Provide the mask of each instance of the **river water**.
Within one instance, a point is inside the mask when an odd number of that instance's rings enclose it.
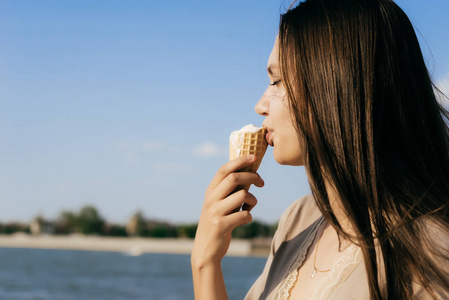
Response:
[[[109,300],[120,299],[132,300],[136,299],[161,299],[165,300],[194,299],[190,266],[190,256],[186,255],[160,254],[144,254],[140,256],[130,256],[122,253],[110,252],[24,249],[16,249],[0,248],[0,299],[40,300],[49,299],[53,300],[92,299],[98,300],[105,299]],[[265,263],[266,258],[240,257],[225,257],[222,263],[229,299],[242,299],[252,284],[261,272]]]

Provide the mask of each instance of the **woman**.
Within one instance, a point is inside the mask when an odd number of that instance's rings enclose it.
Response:
[[[313,195],[303,197],[291,205],[281,218],[264,271],[248,293],[248,299],[449,299],[449,135],[445,120],[448,114],[438,103],[412,26],[403,11],[390,0],[306,0],[282,15],[278,37],[268,63],[268,71],[271,83],[256,106],[256,112],[265,117],[263,125],[268,129],[267,139],[273,150],[276,161],[281,164],[305,166]],[[251,221],[250,209],[258,202],[253,195],[243,190],[232,193],[238,185],[253,184],[261,188],[264,183],[258,174],[235,172],[253,162],[254,157],[241,157],[222,166],[208,187],[192,254],[192,267],[196,299],[227,299],[220,263],[228,248],[232,230],[237,226]],[[244,202],[249,206],[248,210],[232,212]]]

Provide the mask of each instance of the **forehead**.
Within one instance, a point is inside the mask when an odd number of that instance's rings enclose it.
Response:
[[[278,38],[276,38],[273,48],[269,57],[267,65],[267,69],[270,74],[275,71],[278,71],[275,69],[279,69],[279,45]]]

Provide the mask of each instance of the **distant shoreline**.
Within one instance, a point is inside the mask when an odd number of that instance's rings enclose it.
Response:
[[[34,236],[27,234],[14,234],[12,235],[0,235],[0,248],[18,248],[41,249],[75,250],[94,251],[103,251],[120,252],[135,256],[147,253],[186,254],[190,254],[193,246],[193,239],[179,238],[163,238],[159,239],[151,238],[127,237],[112,237],[94,236],[74,235],[60,236],[48,235]],[[255,240],[251,240],[233,239],[228,251],[228,256],[257,256],[264,257],[268,256],[269,250],[269,240],[265,239]]]

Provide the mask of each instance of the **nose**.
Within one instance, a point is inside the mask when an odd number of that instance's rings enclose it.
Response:
[[[255,109],[256,113],[262,116],[268,116],[269,108],[269,101],[267,96],[266,98],[266,93],[264,93],[255,106]]]

